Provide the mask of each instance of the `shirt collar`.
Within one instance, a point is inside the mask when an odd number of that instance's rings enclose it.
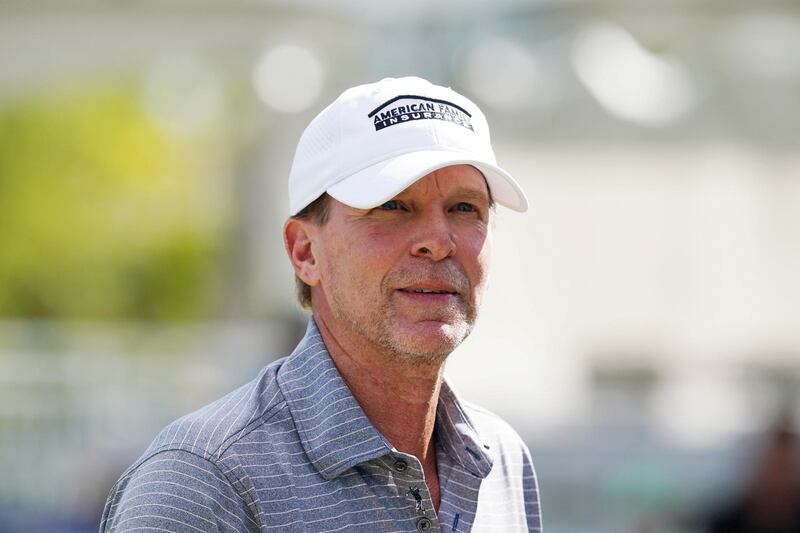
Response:
[[[368,419],[342,378],[329,355],[315,321],[311,317],[304,337],[277,373],[277,381],[286,400],[303,447],[311,462],[324,478],[331,480],[357,464],[380,457],[395,450],[377,430]],[[443,381],[437,408],[436,434],[444,451],[465,469],[482,478],[487,475],[492,465],[492,458],[487,447],[482,442],[451,387]]]
[[[477,477],[484,478],[489,474],[493,464],[493,458],[490,447],[480,436],[466,413],[463,405],[450,385],[446,380],[442,383],[437,407],[436,428],[437,439],[443,450],[462,467]]]
[[[315,467],[329,481],[359,463],[382,456],[391,451],[391,447],[370,422],[344,382],[329,355],[313,318],[309,320],[305,336],[278,372],[277,380],[286,400],[305,452]]]

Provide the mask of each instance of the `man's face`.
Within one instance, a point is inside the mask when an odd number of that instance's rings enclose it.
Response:
[[[486,183],[481,173],[471,166],[459,165],[442,168],[424,177],[381,206],[368,210],[352,208],[332,199],[327,222],[319,227],[312,245],[321,283],[313,288],[314,310],[323,312],[348,339],[370,348],[380,347],[401,358],[422,363],[441,362],[468,335],[474,324],[487,277],[490,253],[490,200]]]

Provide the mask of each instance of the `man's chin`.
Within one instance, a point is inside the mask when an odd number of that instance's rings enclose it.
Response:
[[[391,335],[391,348],[401,357],[416,361],[443,362],[446,358],[467,336],[471,330],[471,326],[465,321],[460,321],[453,323],[436,320],[423,320],[394,330]]]

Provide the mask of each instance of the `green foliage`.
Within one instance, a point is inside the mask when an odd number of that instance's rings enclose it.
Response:
[[[192,319],[212,314],[217,296],[215,286],[221,219],[220,198],[202,184],[203,166],[211,156],[163,133],[142,108],[135,88],[116,85],[54,91],[0,106],[0,315],[37,318],[146,319]]]

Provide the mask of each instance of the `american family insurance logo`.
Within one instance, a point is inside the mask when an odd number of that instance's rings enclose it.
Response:
[[[368,118],[372,119],[376,131],[392,126],[406,122],[418,120],[440,120],[453,123],[474,131],[471,122],[471,114],[461,107],[453,103],[443,100],[413,95],[402,95],[391,99],[368,114]]]

